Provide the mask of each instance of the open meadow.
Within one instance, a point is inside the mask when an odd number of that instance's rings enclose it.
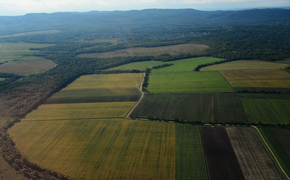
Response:
[[[232,92],[233,90],[226,80],[221,76],[219,72],[157,72],[153,71],[149,76],[149,83],[148,90],[152,93],[171,93],[192,92]]]
[[[119,50],[109,52],[97,53],[92,53],[82,54],[78,55],[78,57],[85,58],[96,58],[94,57],[101,58],[124,57],[133,56],[157,56],[165,54],[175,55],[184,54],[182,53],[200,54],[205,50],[209,48],[209,46],[200,44],[178,44],[180,45],[175,45],[156,47],[144,47],[130,48]]]
[[[290,143],[289,145],[290,132],[288,129],[268,128],[259,128],[259,129],[266,140],[269,146],[275,155],[281,165],[289,177],[290,175]]]
[[[237,60],[239,61],[225,62],[227,63],[218,64],[210,66],[205,67],[200,69],[200,71],[216,71],[233,70],[238,70],[261,69],[284,69],[284,68],[289,66],[289,64],[281,63],[276,63],[263,61],[245,60]]]
[[[238,160],[244,176],[246,180],[249,179],[253,179],[257,180],[261,179],[278,180],[284,179],[275,163],[263,144],[254,128],[247,128],[228,127],[226,130]]]

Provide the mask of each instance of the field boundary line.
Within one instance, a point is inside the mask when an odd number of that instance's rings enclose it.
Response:
[[[130,111],[127,115],[126,118],[130,118],[129,117],[134,110],[139,104],[143,98],[144,96],[144,92],[142,91],[142,87],[145,77],[145,73],[143,73],[143,77],[141,82],[138,88],[138,89],[141,93],[141,97],[140,98]]]
[[[271,154],[274,158],[280,169],[283,173],[285,177],[289,180],[290,180],[289,176],[287,175],[283,168],[280,164],[278,160],[273,152],[267,143],[257,127],[252,125],[251,127],[253,127],[258,133],[260,137],[263,141],[267,148],[271,153]]]

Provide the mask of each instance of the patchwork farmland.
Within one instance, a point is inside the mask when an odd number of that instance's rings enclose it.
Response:
[[[130,101],[110,102],[110,100],[103,102],[85,102],[65,103],[65,101],[75,96],[78,100],[87,99],[87,94],[94,95],[98,100],[101,96],[103,99],[123,95],[132,94],[132,88],[137,89],[141,82],[142,74],[117,74],[105,77],[104,79],[103,75],[83,76],[61,91],[57,93],[48,100],[49,104],[42,105],[36,110],[30,113],[18,124],[11,129],[9,133],[17,145],[16,146],[24,156],[29,158],[32,162],[54,171],[59,172],[77,179],[93,179],[97,178],[106,179],[113,179],[117,178],[128,179],[203,179],[207,179],[207,175],[206,168],[199,131],[197,127],[146,121],[135,121],[123,119],[137,101]],[[110,79],[111,85],[101,81],[106,79]],[[61,102],[53,102],[58,98],[63,98]],[[123,83],[123,87],[119,85]]]
[[[142,73],[127,73],[123,74],[103,74],[82,76],[66,87],[51,97],[42,105],[30,113],[20,122],[8,131],[20,152],[31,161],[41,166],[77,179],[212,179],[254,179],[264,179],[268,176],[273,179],[284,179],[275,163],[264,147],[257,134],[252,128],[231,128],[203,126],[195,126],[183,124],[135,120],[125,118],[134,106],[141,96],[140,88],[143,77]],[[130,116],[136,118],[146,118],[160,120],[171,120],[181,122],[223,123],[248,124],[261,122],[266,123],[289,123],[289,117],[288,110],[284,106],[288,107],[288,99],[284,99],[288,95],[244,94],[235,93],[231,86],[228,74],[216,72],[192,72],[193,68],[203,62],[213,62],[219,60],[214,58],[196,58],[182,61],[173,61],[174,65],[152,71],[149,75],[149,83],[148,90],[152,93],[147,93]],[[268,114],[262,113],[271,113],[278,118],[265,118]],[[141,67],[140,65],[130,64],[127,68]],[[273,71],[273,76],[282,72],[277,70]],[[249,135],[252,139],[248,142],[245,142]],[[249,147],[252,151],[246,151],[245,147]],[[256,112],[263,112],[257,116]],[[266,106],[260,106],[266,102]],[[245,155],[248,159],[242,159]],[[255,112],[250,111],[256,108]],[[255,154],[246,154],[251,152]]]

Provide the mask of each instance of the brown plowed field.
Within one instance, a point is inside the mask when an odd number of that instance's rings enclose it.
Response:
[[[210,179],[215,180],[244,180],[244,177],[240,167],[237,159],[230,142],[225,128],[221,127],[201,127],[200,129],[203,145],[205,155],[207,163]]]
[[[253,128],[243,128],[231,127],[226,129],[228,135],[239,162],[244,175],[245,179],[254,180],[266,179],[269,180],[275,180],[284,179],[278,169],[271,157],[268,153],[260,139],[258,135]]]

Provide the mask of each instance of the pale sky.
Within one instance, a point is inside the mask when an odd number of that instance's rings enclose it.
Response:
[[[181,9],[188,8],[202,10],[232,10],[241,9],[271,7],[290,7],[290,0],[0,0],[0,16],[9,15],[23,15],[29,13],[41,13],[64,12],[71,12],[76,11],[80,12],[95,11],[101,11],[124,10],[130,10],[134,9],[136,10],[156,8],[165,9]]]

